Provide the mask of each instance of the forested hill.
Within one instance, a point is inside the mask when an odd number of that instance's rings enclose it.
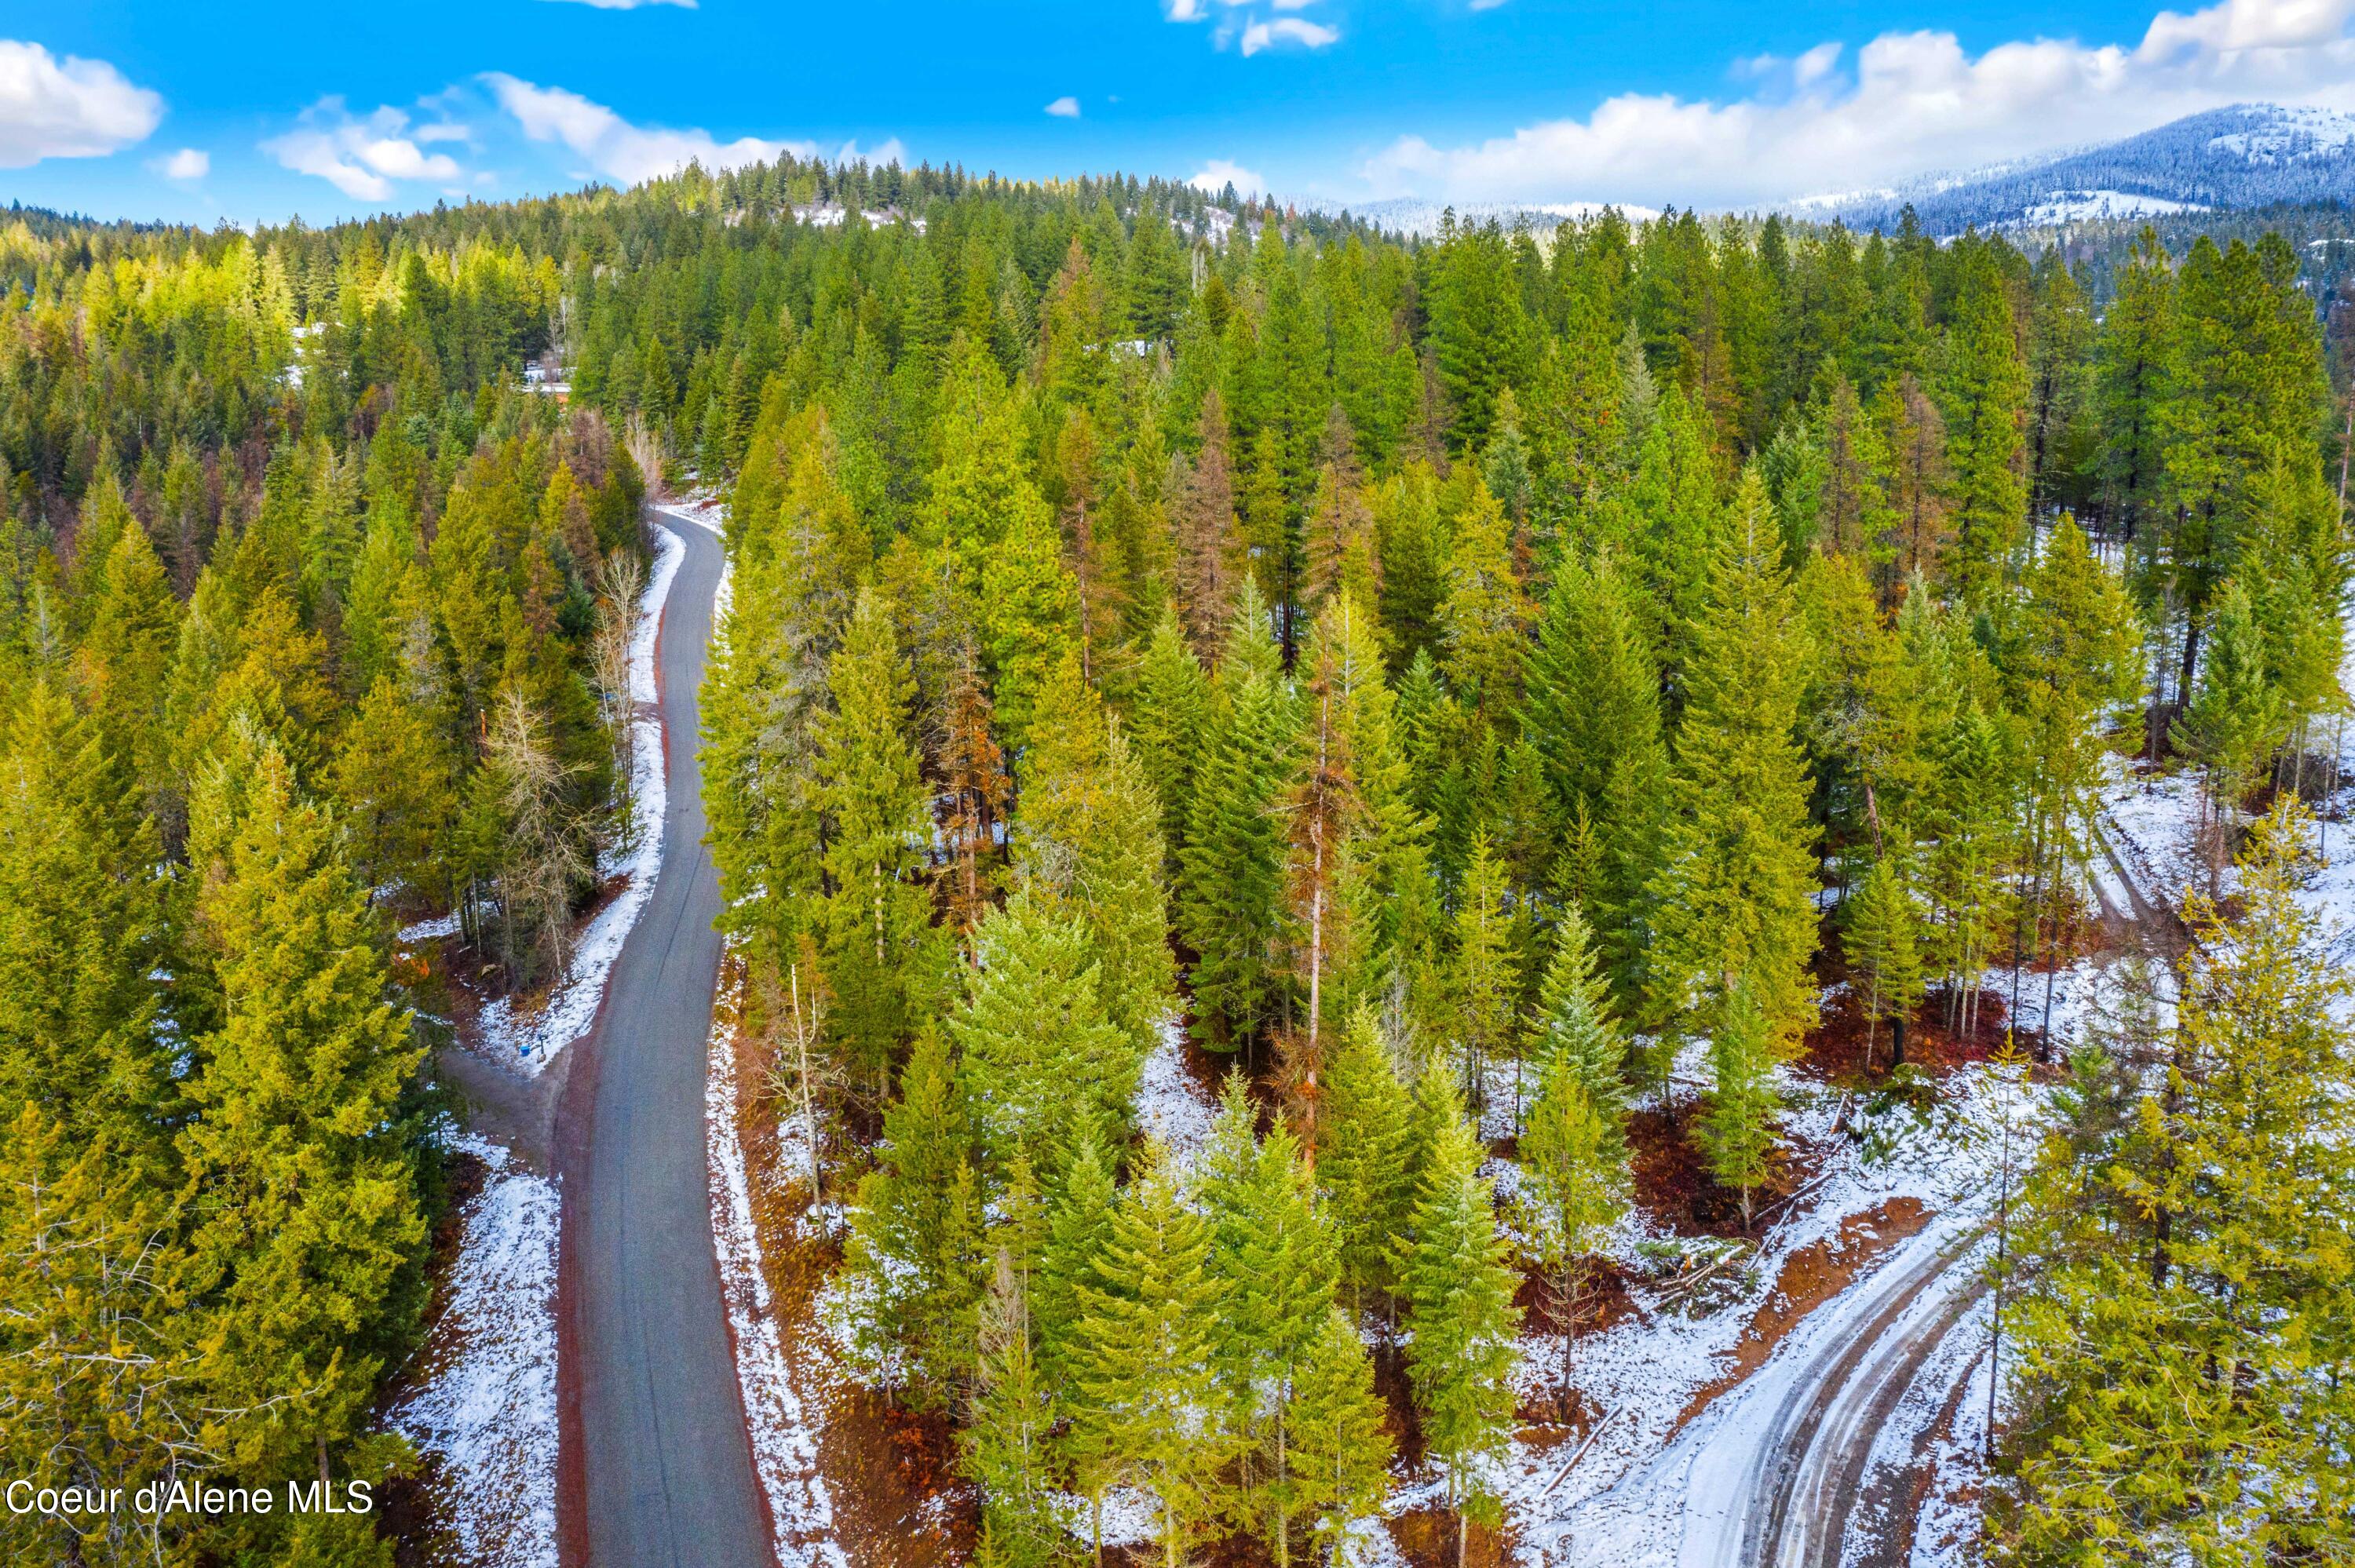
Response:
[[[2085,221],[2283,207],[2324,206],[2344,209],[2355,195],[2355,116],[2327,109],[2250,103],[2195,114],[2113,143],[1986,169],[1958,171],[1882,191],[1802,203],[1804,209],[1825,216],[1837,213],[1857,226],[1892,225],[1909,205],[1932,233],[1955,234],[1967,228],[2041,228]]]
[[[1566,1327],[1629,1189],[1628,1107],[1706,1041],[1710,1100],[1678,1133],[1742,1226],[1777,1172],[1778,1074],[1818,1022],[1836,951],[1881,1023],[1977,1027],[1997,968],[2054,960],[2082,929],[2093,791],[2114,744],[2200,768],[2222,821],[2300,757],[2335,700],[2346,556],[2323,335],[2285,242],[2137,249],[2097,320],[2083,280],[2003,241],[1599,216],[1543,235],[1453,226],[1424,245],[1129,179],[1040,184],[794,164],[331,228],[207,233],[19,219],[0,229],[0,1473],[88,1486],[389,1474],[405,1461],[370,1412],[420,1335],[446,1124],[421,1076],[421,976],[391,959],[390,918],[456,914],[472,984],[527,995],[555,974],[614,833],[642,492],[697,476],[729,487],[734,611],[705,697],[708,811],[760,1035],[799,1030],[827,1192],[851,1195],[841,1269],[854,1351],[879,1386],[951,1422],[995,1563],[1069,1554],[1061,1493],[1146,1492],[1174,1558],[1214,1532],[1305,1553],[1359,1526],[1381,1495],[1389,1433],[1409,1431],[1457,1520],[1493,1519],[1524,1273]],[[2261,1235],[2211,1194],[2168,1186],[2164,1205],[2103,1209],[2115,1253],[2156,1247],[2162,1265],[2103,1285],[2142,1312],[2132,1334],[2075,1332],[2088,1251],[2053,1255],[2043,1392],[2016,1436],[2023,1456],[2092,1453],[2074,1472],[2027,1464],[2009,1527],[2032,1542],[2138,1531],[2162,1555],[2190,1496],[2320,1393],[2304,1338],[2243,1337],[2232,1455],[2130,1447],[2139,1405],[2094,1394],[2163,1341],[2191,1361],[2221,1301],[2258,1325],[2329,1300]],[[133,1522],[0,1515],[0,1544],[25,1560],[384,1563],[369,1519],[282,1515]],[[1198,1171],[1138,1138],[1135,1090],[1178,1017],[1197,1045],[1245,1071]],[[2169,1138],[2235,1136],[2252,1171],[2299,1139],[2274,1119],[2222,1129],[2158,1097],[2082,1149],[2085,1169],[2169,1182]],[[1485,1177],[1481,1113],[1513,1128],[1526,1173],[1507,1228]],[[2182,1472],[2114,1514],[2083,1464]]]

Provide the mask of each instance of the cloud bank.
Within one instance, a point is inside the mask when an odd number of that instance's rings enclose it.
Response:
[[[165,103],[159,94],[131,83],[110,63],[69,56],[59,60],[40,44],[0,38],[0,168],[26,168],[46,158],[101,156],[144,140],[162,120]]]
[[[1376,196],[1416,195],[1469,200],[1603,200],[1736,207],[1803,196],[1876,189],[1936,169],[1998,162],[2133,133],[2187,114],[2254,99],[2355,108],[2355,41],[2348,37],[2355,0],[2224,0],[2201,11],[2158,13],[2135,47],[2042,38],[1999,44],[1972,58],[1950,31],[1884,32],[1857,50],[1853,71],[1842,69],[1843,45],[1829,41],[1788,60],[1764,57],[1741,63],[1738,73],[1757,81],[1752,95],[1721,101],[1630,93],[1610,97],[1586,117],[1540,122],[1476,143],[1444,146],[1406,134],[1362,163],[1358,173]]]
[[[463,137],[464,129],[429,126],[412,133],[406,111],[384,105],[364,117],[353,116],[340,97],[329,97],[304,111],[294,130],[260,143],[260,149],[289,170],[325,179],[354,200],[384,204],[396,198],[396,182],[432,182],[448,191],[465,173],[450,154],[427,152],[420,143],[445,139],[445,128]]]

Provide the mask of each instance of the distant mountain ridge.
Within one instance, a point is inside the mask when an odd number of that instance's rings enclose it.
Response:
[[[2355,201],[2355,115],[2326,109],[2253,103],[2189,116],[2115,143],[1973,171],[1928,178],[1885,190],[1809,198],[1790,205],[1807,217],[1839,217],[1857,226],[1891,226],[1909,203],[1925,231],[1948,236],[1973,225],[1981,228],[2040,228],[2082,220],[2268,206]]]
[[[1807,196],[1755,204],[1750,209],[1823,221],[1838,217],[1857,228],[1893,228],[1909,204],[1924,231],[1945,238],[1969,228],[2004,229],[2043,228],[2092,220],[2176,216],[2279,205],[2355,204],[2355,114],[2323,108],[2246,103],[2191,115],[2119,141],[1934,175],[1890,187]],[[1352,217],[1388,231],[1429,238],[1451,207],[1460,222],[1543,229],[1604,210],[1601,202],[1455,202],[1404,196],[1345,206]],[[1657,216],[1655,207],[1618,205],[1631,222]],[[1346,204],[1325,202],[1312,205],[1336,217]]]
[[[1493,219],[1508,231],[1519,228],[1550,230],[1561,221],[1598,216],[1607,205],[1614,205],[1632,224],[1658,215],[1656,208],[1587,201],[1562,203],[1443,202],[1410,196],[1387,198],[1359,204],[1317,204],[1336,216],[1346,209],[1351,217],[1383,230],[1426,238],[1438,234],[1444,214],[1452,209],[1460,224],[1483,225]]]

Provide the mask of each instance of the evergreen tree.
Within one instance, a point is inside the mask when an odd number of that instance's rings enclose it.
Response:
[[[1290,703],[1273,669],[1241,668],[1232,659],[1220,673],[1222,715],[1211,727],[1199,765],[1179,897],[1179,928],[1199,957],[1191,974],[1199,1037],[1206,1046],[1230,1051],[1259,1041],[1275,1017],[1281,1001],[1284,828],[1275,812],[1293,768],[1294,724]],[[1256,638],[1257,626],[1239,615],[1237,635]]]
[[[1920,915],[1893,857],[1885,855],[1877,860],[1854,898],[1844,939],[1844,952],[1868,1026],[1864,1065],[1869,1073],[1873,1064],[1874,1032],[1882,1022],[1892,1027],[1892,1062],[1903,1064],[1905,1026],[1923,996],[1924,983],[1919,938]]]
[[[160,1001],[150,977],[162,952],[164,902],[152,869],[159,857],[153,823],[140,817],[128,780],[103,750],[91,725],[47,680],[35,680],[0,740],[0,1106],[40,1105],[46,1119],[80,1140],[104,1136],[118,1160],[157,1177],[176,1097],[169,1044],[159,1029]]]
[[[1489,1067],[1508,1053],[1515,1058],[1515,1121],[1518,1121],[1521,1062],[1513,1024],[1521,989],[1514,916],[1502,863],[1492,853],[1486,832],[1476,834],[1455,914],[1451,989],[1455,1003],[1454,1037],[1459,1051],[1465,1097],[1476,1108],[1486,1104]]]
[[[1777,1139],[1780,1097],[1774,1077],[1775,1055],[1770,1022],[1745,984],[1738,983],[1720,1010],[1710,1049],[1713,1085],[1695,1133],[1711,1175],[1721,1185],[1738,1189],[1745,1230],[1752,1221],[1753,1192],[1771,1171],[1771,1155]]]
[[[1574,904],[1561,911],[1552,950],[1529,1016],[1522,1055],[1544,1070],[1559,1063],[1603,1118],[1611,1148],[1624,1154],[1624,1134],[1618,1125],[1627,1106],[1628,1043],[1611,1012],[1607,989],[1600,973],[1590,930]]]
[[[200,1440],[227,1465],[253,1477],[303,1474],[357,1433],[373,1401],[376,1375],[413,1329],[422,1308],[425,1226],[400,1100],[422,1054],[408,1015],[391,1006],[380,931],[347,867],[328,814],[299,794],[283,756],[264,747],[245,803],[226,840],[220,876],[199,892],[195,911],[218,959],[219,1027],[195,1044],[200,1067],[186,1088],[197,1116],[179,1135],[189,1202],[188,1319],[207,1412]]]
[[[879,1078],[911,1026],[913,1000],[925,992],[930,955],[929,895],[917,878],[930,834],[929,797],[920,777],[918,754],[906,737],[907,709],[913,689],[880,599],[862,592],[841,648],[828,665],[833,707],[817,724],[816,800],[828,828],[824,861],[827,887],[821,927],[834,1029],[852,1065]]]
[[[1003,1251],[997,1256],[979,1319],[979,1365],[970,1420],[960,1436],[963,1471],[983,1490],[983,1529],[999,1562],[1010,1568],[1042,1568],[1060,1558],[1061,1528],[1056,1513],[1050,1434],[1054,1415],[1034,1351],[1026,1295],[1010,1260]]]
[[[2030,376],[2007,281],[1982,249],[1965,260],[1946,342],[1947,376],[1944,393],[1950,463],[1955,473],[1957,531],[1954,576],[1966,597],[1987,594],[2003,573],[2023,533],[2030,493],[2025,439],[2030,392]]]
[[[1498,1505],[1491,1485],[1492,1471],[1503,1459],[1516,1405],[1509,1376],[1515,1361],[1514,1339],[1519,1318],[1508,1245],[1497,1233],[1491,1186],[1478,1172],[1485,1152],[1460,1110],[1451,1107],[1428,1154],[1409,1234],[1396,1244],[1397,1264],[1412,1325],[1406,1360],[1429,1457],[1445,1479],[1447,1505],[1459,1515],[1457,1561],[1463,1561],[1466,1528],[1475,1514],[1492,1518]]]
[[[1678,738],[1673,819],[1656,894],[1660,914],[1652,1002],[1667,1023],[1693,1010],[1710,1016],[1744,980],[1766,1022],[1770,1051],[1783,1052],[1817,1014],[1807,968],[1817,936],[1807,776],[1794,734],[1806,648],[1789,580],[1767,530],[1763,486],[1746,475],[1733,506],[1735,523],[1712,561],[1707,610],[1695,630],[1690,703]]]
[[[2170,731],[2175,745],[2200,764],[2208,775],[2208,797],[2213,820],[2211,869],[2220,863],[2230,836],[2230,825],[2253,782],[2259,761],[2278,739],[2282,706],[2279,695],[2267,679],[2248,593],[2236,579],[2226,583],[2217,599],[2209,656],[2199,687]]]
[[[1162,1553],[1167,1568],[1179,1568],[1190,1545],[1215,1516],[1220,1476],[1232,1454],[1222,1419],[1226,1402],[1217,1381],[1210,1332],[1220,1300],[1209,1266],[1209,1224],[1188,1202],[1165,1159],[1156,1150],[1116,1209],[1093,1283],[1082,1288],[1081,1360],[1071,1442],[1081,1488],[1095,1503],[1099,1552],[1102,1499],[1109,1487],[1126,1481],[1151,1495],[1159,1510]]]
[[[1296,1141],[1280,1118],[1263,1143],[1253,1136],[1256,1115],[1239,1075],[1231,1075],[1219,1119],[1204,1159],[1201,1196],[1211,1224],[1209,1269],[1222,1309],[1213,1337],[1213,1364],[1232,1402],[1229,1421],[1234,1442],[1242,1454],[1238,1488],[1227,1509],[1239,1525],[1266,1540],[1278,1563],[1288,1563],[1298,1520],[1312,1512],[1314,1478],[1295,1475],[1294,1423],[1301,1383],[1332,1306],[1337,1272],[1330,1235],[1313,1202],[1311,1179]]]
[[[1519,1227],[1546,1283],[1549,1309],[1561,1341],[1558,1397],[1562,1419],[1569,1419],[1572,1396],[1573,1346],[1584,1295],[1587,1262],[1627,1208],[1629,1184],[1622,1117],[1590,1094],[1572,1057],[1566,1053],[1545,1057],[1540,1069],[1537,1096],[1519,1144],[1525,1179],[1515,1202]]]
[[[1021,1154],[1050,1180],[1062,1169],[1067,1141],[1082,1120],[1107,1133],[1122,1125],[1138,1077],[1144,1050],[1134,1035],[1109,1019],[1102,996],[1103,964],[1084,927],[1025,889],[986,916],[975,934],[975,959],[964,999],[946,1024],[962,1054],[962,1072],[983,1144],[996,1162]]]
[[[973,1166],[974,1134],[968,1105],[944,1041],[932,1030],[921,1033],[900,1077],[899,1098],[885,1111],[881,1160],[858,1184],[845,1264],[860,1292],[853,1349],[895,1391],[906,1391],[922,1407],[936,1407],[954,1398],[971,1367],[981,1282],[981,1202]]]
[[[1167,945],[1167,901],[1162,877],[1165,848],[1156,828],[1159,803],[1128,741],[1082,678],[1076,659],[1067,655],[1047,686],[1049,701],[1063,719],[1051,733],[1040,736],[1024,760],[1023,809],[1015,839],[1024,889],[1050,907],[1067,911],[1088,929],[1100,966],[1099,991],[1106,1015],[1130,1035],[1139,1058],[1152,1044],[1174,988],[1174,969]]]
[[[1342,1276],[1361,1312],[1368,1291],[1389,1291],[1394,1279],[1390,1241],[1405,1231],[1414,1196],[1409,1093],[1393,1066],[1371,1004],[1360,1002],[1326,1067],[1316,1174],[1328,1206]]]

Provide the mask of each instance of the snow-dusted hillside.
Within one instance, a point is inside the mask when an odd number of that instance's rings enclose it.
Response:
[[[2107,145],[1920,180],[1897,189],[1817,198],[1796,205],[1813,215],[1841,216],[1853,224],[1890,225],[1911,204],[1924,229],[1943,236],[1966,228],[2042,227],[2089,220],[2295,203],[2346,202],[2355,197],[2355,115],[2321,108],[2245,104],[2188,117]]]
[[[1383,199],[1347,207],[1351,217],[1387,231],[1426,238],[1438,234],[1445,214],[1452,209],[1459,224],[1484,225],[1493,219],[1508,230],[1525,228],[1548,233],[1564,220],[1595,217],[1604,210],[1605,204],[1594,202],[1513,204],[1487,202],[1449,203],[1409,196]],[[1658,216],[1657,209],[1621,205],[1617,209],[1631,224]]]

